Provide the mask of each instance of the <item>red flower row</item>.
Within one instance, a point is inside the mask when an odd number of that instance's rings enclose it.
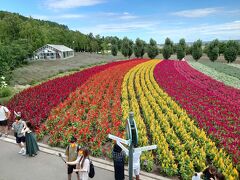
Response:
[[[49,143],[52,145],[64,147],[67,143],[68,139],[73,135],[78,139],[80,145],[85,146],[89,146],[95,156],[102,154],[101,147],[107,140],[107,134],[111,133],[121,137],[123,134],[124,126],[122,126],[121,95],[121,87],[124,76],[131,68],[140,63],[144,62],[144,60],[135,60],[120,65],[114,66],[91,77],[79,88],[74,92],[62,103],[52,111],[46,122],[45,133],[50,133],[50,139]]]
[[[11,111],[18,111],[22,112],[23,118],[32,122],[34,125],[39,126],[48,116],[52,108],[56,107],[60,103],[64,101],[69,95],[70,93],[74,91],[91,77],[96,74],[111,67],[129,62],[130,61],[121,61],[106,64],[105,65],[97,66],[66,76],[54,79],[41,84],[31,88],[27,89],[16,95],[11,99],[7,106]]]
[[[232,89],[233,93],[231,94],[230,88],[221,84],[199,72],[190,67],[184,62],[180,62],[165,60],[157,65],[154,71],[154,75],[156,80],[161,87],[175,100],[185,109],[186,109],[189,115],[196,119],[200,127],[205,129],[209,135],[210,135],[233,156],[235,163],[239,162],[240,152],[239,148],[240,146],[240,125],[240,107],[238,103],[237,104],[239,98],[237,94],[239,94],[239,90],[235,89]],[[228,101],[225,99],[231,99]],[[219,91],[217,89],[220,87]],[[209,90],[213,89],[213,91]]]

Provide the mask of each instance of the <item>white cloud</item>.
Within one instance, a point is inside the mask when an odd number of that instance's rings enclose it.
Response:
[[[240,21],[234,21],[232,22],[224,23],[220,24],[210,25],[205,24],[197,26],[191,27],[184,26],[175,28],[174,29],[168,28],[170,29],[165,29],[161,28],[153,30],[154,31],[149,32],[150,35],[155,36],[165,37],[169,37],[175,41],[176,43],[181,38],[185,38],[189,41],[194,41],[200,38],[200,39],[205,40],[209,40],[217,38],[220,39],[226,39],[224,40],[231,39],[239,39],[240,37]]]
[[[103,12],[105,13],[100,13],[94,16],[98,17],[101,16],[105,17],[106,15],[109,19],[110,17],[113,18],[114,20],[117,19],[126,20],[135,19],[139,17],[134,15],[133,15],[127,12],[120,13],[110,12]]]
[[[172,13],[170,14],[177,16],[191,18],[196,18],[208,16],[213,14],[217,14],[217,13],[221,12],[221,8],[202,8],[204,9],[199,9],[185,10]]]
[[[50,9],[67,9],[79,7],[84,6],[92,6],[98,4],[104,3],[106,1],[102,0],[47,0],[45,3],[46,6]]]
[[[136,19],[137,17],[138,16],[131,15],[127,15],[123,14],[125,15],[119,16],[119,19],[127,20],[132,19]]]
[[[71,19],[75,19],[84,18],[87,16],[80,14],[63,14],[59,15],[52,16],[42,15],[31,15],[31,17],[35,18],[33,19],[48,20],[56,20]]]
[[[84,33],[88,33],[91,32],[95,34],[113,33],[128,32],[132,32],[141,29],[141,31],[144,30],[150,29],[156,25],[155,23],[151,22],[127,22],[129,23],[125,23],[107,24],[100,24],[93,27],[88,27],[76,28],[76,30],[78,30]]]
[[[59,16],[58,16],[55,18],[62,19],[77,19],[75,18],[79,19],[77,18],[83,18],[87,16],[80,14],[64,14]]]

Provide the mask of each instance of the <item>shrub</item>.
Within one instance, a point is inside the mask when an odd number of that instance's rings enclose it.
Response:
[[[236,60],[238,52],[240,48],[239,49],[239,45],[236,41],[230,40],[229,40],[226,45],[224,53],[224,57],[225,59],[228,63],[233,62]]]
[[[149,43],[147,52],[149,57],[149,58],[154,59],[158,54],[159,53],[158,50],[157,44],[155,40],[151,39],[150,38],[150,43]]]
[[[230,47],[226,48],[226,49],[224,53],[224,57],[227,62],[230,63],[235,61],[237,57],[237,53],[238,53],[237,49],[233,47]]]
[[[166,38],[164,46],[162,51],[164,59],[169,59],[170,57],[173,53],[173,42],[168,38]]]
[[[207,55],[212,62],[216,61],[218,57],[219,53],[219,42],[216,38],[216,40],[214,40],[206,47],[208,47],[207,50]]]
[[[0,91],[0,98],[11,96],[12,92],[10,88],[8,87],[3,87],[5,88],[1,88]]]
[[[192,50],[192,56],[196,61],[200,59],[202,55],[203,51],[202,50],[202,41],[201,40],[197,40],[197,41],[193,43]]]
[[[180,45],[178,45],[177,50],[177,58],[180,60],[184,58],[185,57],[185,53],[183,47]]]

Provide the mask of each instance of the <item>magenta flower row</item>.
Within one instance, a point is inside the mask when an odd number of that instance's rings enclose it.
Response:
[[[225,148],[232,156],[235,163],[238,163],[240,159],[240,115],[239,94],[239,89],[230,88],[215,80],[197,71],[191,67],[185,62],[180,62],[169,60],[164,60],[155,67],[154,73],[155,78],[159,85],[176,101],[185,109],[190,116],[196,120],[200,128],[202,128],[218,142],[220,146]]]

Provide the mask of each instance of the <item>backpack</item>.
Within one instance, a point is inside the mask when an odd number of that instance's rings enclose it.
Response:
[[[94,166],[91,160],[89,158],[90,164],[90,169],[88,175],[91,179],[92,178],[96,175],[95,174]]]

